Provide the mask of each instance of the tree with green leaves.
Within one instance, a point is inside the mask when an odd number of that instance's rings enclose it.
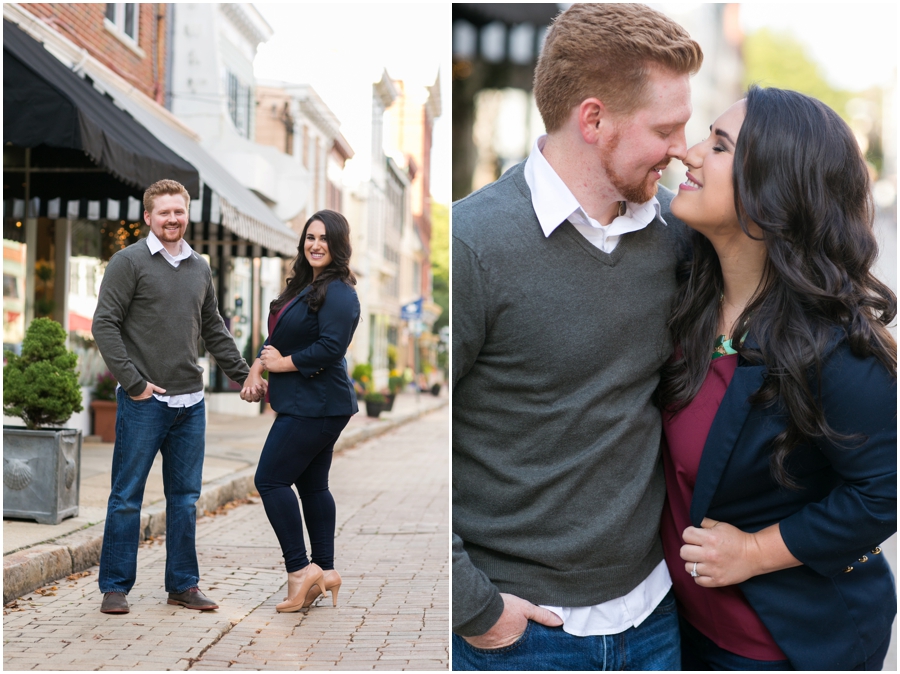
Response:
[[[743,47],[745,69],[743,86],[746,90],[751,84],[755,84],[793,90],[816,98],[835,110],[845,121],[849,121],[846,106],[853,94],[833,87],[827,80],[819,64],[808,54],[805,46],[789,33],[775,31],[764,27],[746,36]]]
[[[871,102],[875,108],[880,107],[881,91],[877,87],[866,91],[853,92],[836,88],[829,83],[821,67],[808,53],[806,47],[791,34],[763,28],[746,36],[742,47],[745,67],[743,85],[746,90],[751,84],[793,90],[814,97],[830,107],[856,131],[865,134],[869,140],[865,159],[880,172],[884,161],[880,123],[876,123],[876,130],[860,132],[854,123],[853,115],[847,104],[853,99],[863,99]]]
[[[450,313],[449,301],[450,296],[449,245],[449,209],[447,205],[436,203],[432,203],[432,212],[431,257],[432,273],[432,293],[434,302],[442,308],[442,313],[433,326],[432,330],[434,334],[439,334],[442,328],[449,325]],[[438,352],[438,366],[446,371],[449,366],[449,350],[441,348]]]
[[[4,351],[7,362],[3,369],[3,399],[4,413],[9,416],[21,417],[29,429],[36,429],[50,425],[60,425],[66,422],[74,412],[80,412],[83,408],[81,403],[82,397],[76,369],[77,355],[66,348],[66,333],[62,326],[49,318],[36,318],[30,324],[23,339],[21,356],[9,351]]]
[[[442,308],[442,313],[433,326],[433,333],[438,334],[441,328],[449,324],[449,210],[447,205],[436,203],[432,203],[431,262],[433,282],[432,288],[434,302]]]

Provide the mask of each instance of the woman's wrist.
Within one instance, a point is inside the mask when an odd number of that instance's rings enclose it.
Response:
[[[752,543],[750,547],[751,565],[756,572],[752,575],[760,575],[784,569],[803,565],[800,561],[795,558],[785,544],[780,532],[780,525],[777,523],[752,534]]]

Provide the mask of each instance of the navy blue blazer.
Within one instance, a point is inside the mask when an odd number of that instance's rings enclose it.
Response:
[[[280,414],[309,417],[348,416],[358,412],[356,395],[347,372],[345,356],[360,318],[360,306],[355,290],[344,282],[337,280],[329,283],[324,301],[317,312],[311,312],[305,298],[311,288],[306,288],[288,304],[264,345],[272,345],[284,356],[290,356],[298,371],[269,374],[269,401],[273,409]]]
[[[894,581],[887,560],[877,547],[896,531],[896,418],[897,406],[896,381],[874,357],[862,359],[852,354],[845,339],[833,339],[830,352],[823,361],[821,382],[812,382],[814,392],[818,392],[828,424],[839,433],[864,433],[862,443],[842,448],[821,439],[795,449],[785,464],[800,490],[780,488],[769,473],[770,442],[785,426],[784,408],[760,409],[749,405],[746,399],[760,387],[765,373],[765,366],[754,366],[739,356],[738,366],[715,418],[701,457],[691,508],[691,523],[698,528],[704,517],[726,522],[752,533],[778,522],[786,546],[804,565],[754,577],[739,586],[796,670],[847,670],[864,662],[889,635],[897,604]]]

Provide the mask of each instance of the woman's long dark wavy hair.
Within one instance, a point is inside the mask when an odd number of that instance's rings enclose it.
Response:
[[[351,254],[350,233],[349,225],[345,217],[339,213],[329,210],[321,210],[311,216],[305,224],[301,234],[297,257],[294,262],[292,272],[282,293],[270,304],[270,310],[276,313],[308,286],[313,285],[305,299],[311,311],[317,312],[325,300],[328,284],[334,280],[339,280],[349,285],[356,285],[356,279],[349,266]],[[306,258],[304,246],[308,229],[314,221],[322,222],[325,227],[328,250],[333,260],[313,281],[313,269]]]
[[[896,378],[896,344],[887,327],[896,316],[896,296],[870,272],[879,251],[873,231],[874,210],[867,167],[851,130],[830,107],[797,92],[752,86],[746,96],[746,115],[736,143],[733,170],[735,208],[743,231],[749,236],[748,222],[758,224],[768,256],[759,290],[737,320],[732,334],[753,337],[734,347],[749,363],[766,365],[765,381],[749,400],[762,408],[782,404],[788,418],[787,428],[774,439],[770,463],[772,475],[783,486],[796,487],[785,467],[786,458],[797,445],[820,437],[844,446],[861,438],[839,434],[828,425],[812,385],[820,380],[822,359],[836,327],[843,331],[854,355],[876,357]],[[717,254],[708,239],[693,231],[694,257],[681,271],[680,283],[668,325],[682,353],[664,366],[657,401],[671,413],[683,408],[698,394],[708,370],[724,284]]]

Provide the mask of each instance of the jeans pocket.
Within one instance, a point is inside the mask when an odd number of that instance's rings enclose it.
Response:
[[[664,615],[677,613],[677,606],[675,596],[673,591],[671,588],[654,610],[653,615]]]
[[[534,623],[529,620],[524,631],[515,642],[504,647],[492,649],[484,649],[473,646],[467,642],[466,643],[471,650],[482,655],[496,655],[505,654],[517,649],[524,645],[527,639],[531,636],[532,628]]]

